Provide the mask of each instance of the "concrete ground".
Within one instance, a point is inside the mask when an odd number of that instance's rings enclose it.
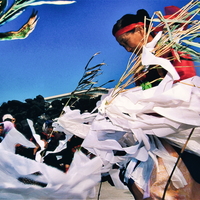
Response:
[[[101,185],[97,185],[96,189],[96,193],[97,193],[95,198],[88,198],[87,200],[101,200],[105,199],[110,200],[134,200],[134,198],[131,193],[130,193],[128,189],[126,190],[116,189],[116,188],[112,186],[106,181],[107,182],[103,182],[101,188],[99,199],[98,199],[98,195],[99,187]]]

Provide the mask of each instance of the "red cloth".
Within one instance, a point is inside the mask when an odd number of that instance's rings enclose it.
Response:
[[[185,79],[190,78],[196,75],[196,70],[195,70],[193,61],[189,60],[185,60],[187,59],[191,59],[192,58],[188,55],[185,55],[180,57],[180,63],[177,59],[172,61],[173,66],[177,69],[176,70],[178,73],[180,77],[180,80],[184,80]],[[178,52],[180,56],[181,53],[182,52]],[[173,52],[172,50],[172,54],[173,56]]]
[[[163,9],[165,10],[165,14],[168,15],[172,15],[180,10],[181,9],[175,6],[167,6]]]

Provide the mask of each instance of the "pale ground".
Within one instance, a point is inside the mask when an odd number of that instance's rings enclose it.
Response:
[[[107,182],[103,182],[101,188],[100,197],[99,195],[99,200],[107,199],[108,200],[134,200],[134,198],[131,194],[128,189],[126,190],[116,189],[116,188],[112,186],[106,181]],[[96,190],[97,195],[96,196],[95,198],[87,198],[87,200],[98,200],[98,197],[99,185],[97,185]]]

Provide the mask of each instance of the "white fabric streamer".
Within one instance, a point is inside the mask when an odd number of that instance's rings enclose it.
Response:
[[[184,145],[192,128],[200,129],[200,77],[196,76],[175,84],[172,83],[179,78],[178,74],[169,61],[163,58],[158,58],[150,52],[157,38],[154,42],[144,47],[142,56],[144,65],[158,64],[168,71],[168,73],[158,86],[145,90],[141,88],[135,88],[119,93],[113,100],[112,93],[113,89],[97,103],[98,113],[86,113],[80,114],[80,110],[72,110],[68,107],[64,108],[64,114],[58,118],[56,123],[64,129],[66,134],[70,137],[75,135],[84,139],[82,146],[95,155],[95,158],[90,159],[80,151],[75,153],[74,159],[66,175],[56,169],[35,161],[14,154],[14,147],[17,142],[28,147],[34,147],[33,143],[27,140],[14,128],[10,130],[6,137],[0,145],[1,152],[4,156],[0,157],[0,188],[1,196],[5,199],[15,198],[28,199],[85,199],[93,193],[95,185],[100,181],[101,173],[110,173],[117,187],[124,189],[124,186],[117,179],[118,170],[112,170],[114,163],[119,169],[126,168],[125,179],[126,183],[130,178],[134,179],[135,183],[144,190],[145,197],[149,196],[149,181],[154,165],[158,166],[157,156],[162,157],[165,166],[168,173],[170,173],[177,159],[170,156],[158,138],[165,138],[170,142],[180,147]],[[200,135],[195,131],[187,145],[187,149],[200,156]],[[187,184],[184,177],[178,167],[174,173],[172,180],[173,185],[177,188],[183,187]],[[43,188],[37,186],[24,184],[18,181],[19,177],[27,177],[41,182],[47,185]],[[40,172],[41,176],[35,176],[34,172]],[[117,155],[120,152],[125,152],[124,156]],[[139,165],[136,164],[140,161]]]

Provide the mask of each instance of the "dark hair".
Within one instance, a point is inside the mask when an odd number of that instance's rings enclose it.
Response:
[[[54,120],[48,120],[46,121],[45,122],[45,127],[47,128],[48,126],[48,128],[52,127],[53,121]]]
[[[114,36],[116,32],[121,29],[131,24],[140,22],[144,22],[145,17],[146,15],[146,18],[150,19],[150,17],[147,11],[143,9],[139,9],[141,10],[138,10],[136,15],[132,14],[127,14],[120,18],[113,27],[112,32],[112,33]],[[148,26],[149,22],[147,19],[146,24],[148,28]]]

